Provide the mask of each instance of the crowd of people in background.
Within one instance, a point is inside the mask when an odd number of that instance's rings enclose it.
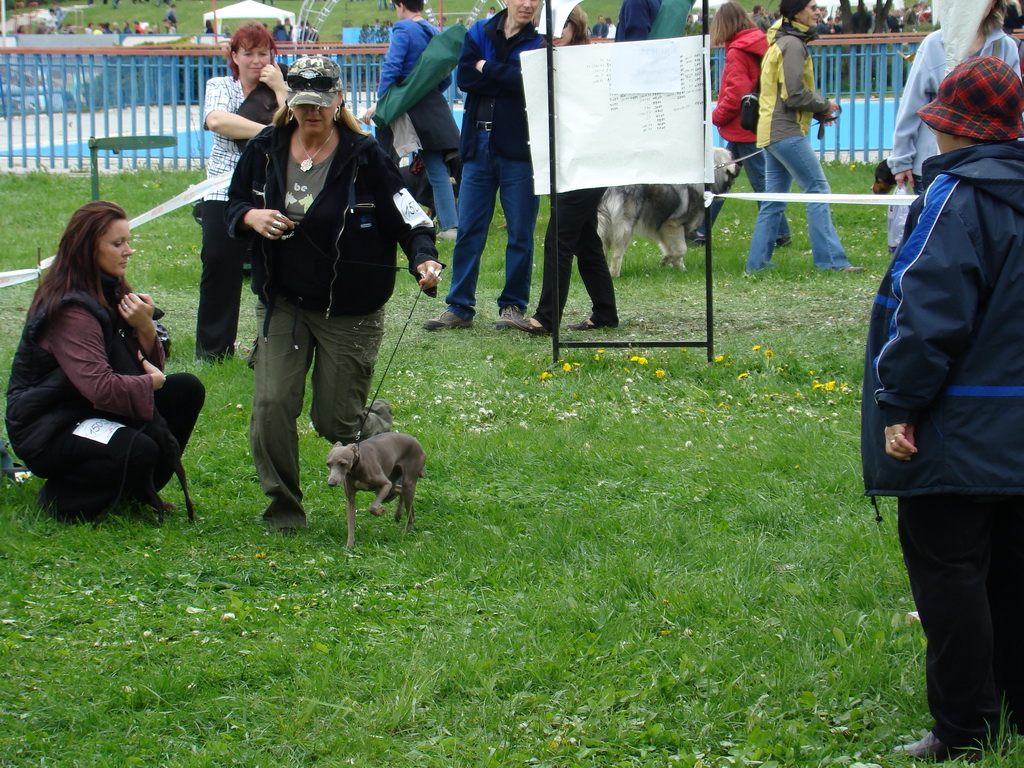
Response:
[[[40,34],[178,34],[177,6],[170,0],[132,0],[133,4],[145,2],[168,6],[160,24],[137,21],[90,23],[80,27],[67,23],[67,15],[59,2],[54,2],[49,12],[42,3],[30,21],[16,25],[16,32]],[[930,31],[933,26],[933,12],[929,2],[918,2],[907,8],[892,8],[884,18],[879,17],[885,4],[877,3],[871,10],[860,0],[853,8],[849,24],[844,25],[841,15],[823,16],[815,27],[818,36],[848,33],[861,34]],[[626,22],[600,14],[590,30],[590,38],[597,40],[639,40],[628,31],[634,19],[646,19],[648,27],[661,4],[656,0],[628,0],[624,4]],[[305,23],[294,25],[286,19],[282,19],[271,29],[275,42],[311,42],[319,39],[320,33]],[[379,18],[360,27],[358,42],[368,44],[388,44],[393,23],[389,20]],[[763,5],[755,5],[750,13],[754,23],[765,32],[781,17],[777,10],[773,12]],[[1004,20],[1005,30],[1010,33],[1020,29],[1024,23],[1019,0],[1009,0]],[[700,34],[702,22],[696,6],[687,24],[687,33]],[[378,0],[378,10],[394,10],[393,0]],[[459,16],[453,22],[471,26],[475,20]],[[492,5],[480,21],[486,21],[497,13]],[[102,0],[102,4],[117,8],[121,0]],[[231,29],[223,27],[218,31],[225,37],[231,36]],[[449,25],[449,19],[441,16],[439,26],[443,28]],[[214,33],[213,24],[207,23],[205,33]]]

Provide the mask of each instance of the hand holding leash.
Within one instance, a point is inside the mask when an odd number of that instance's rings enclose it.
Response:
[[[436,287],[440,281],[441,272],[443,267],[438,261],[430,260],[422,263],[417,267],[420,278],[418,282],[421,289],[425,293],[432,298],[436,296]]]

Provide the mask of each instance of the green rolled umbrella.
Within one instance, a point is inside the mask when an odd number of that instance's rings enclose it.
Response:
[[[373,119],[378,127],[387,127],[414,106],[429,92],[454,70],[457,64],[467,30],[461,23],[457,23],[432,38],[409,74],[403,81],[390,86],[377,103]]]

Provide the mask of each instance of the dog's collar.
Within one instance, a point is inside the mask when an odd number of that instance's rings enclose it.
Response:
[[[359,452],[359,443],[358,441],[352,444],[352,460],[351,464],[349,468],[350,470],[356,467],[360,461]]]

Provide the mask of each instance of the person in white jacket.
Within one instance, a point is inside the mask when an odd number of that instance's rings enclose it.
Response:
[[[939,153],[935,136],[917,115],[917,111],[935,98],[946,73],[946,48],[943,37],[943,30],[939,29],[926,37],[918,49],[903,92],[895,124],[892,154],[887,161],[896,178],[897,185],[903,187],[913,186],[915,192],[923,192],[921,169],[925,160]],[[965,58],[976,56],[988,56],[999,58],[1020,73],[1021,66],[1017,41],[1003,32],[1002,27],[1008,0],[989,0],[989,5]]]

